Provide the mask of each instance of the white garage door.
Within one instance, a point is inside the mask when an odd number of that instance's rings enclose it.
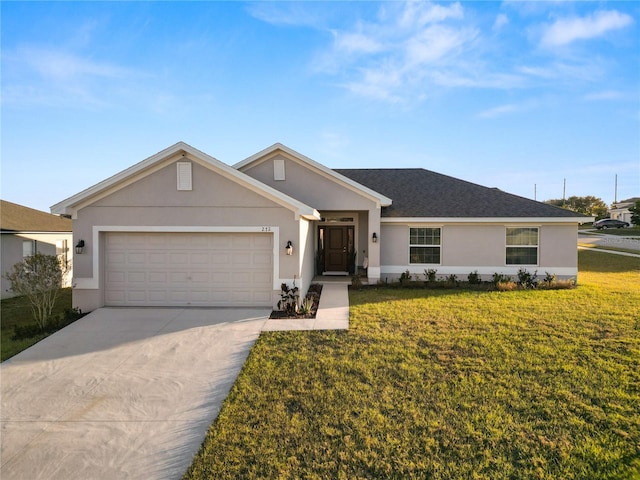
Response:
[[[252,233],[136,233],[108,232],[105,241],[105,305],[111,306],[272,306],[273,262],[272,235]]]

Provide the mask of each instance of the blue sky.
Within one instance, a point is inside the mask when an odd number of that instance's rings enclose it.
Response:
[[[640,195],[640,2],[459,2],[453,3],[393,2],[1,2],[2,131],[2,199],[43,210],[181,140],[231,165],[279,141],[331,168],[421,167],[530,198],[561,198],[566,178],[566,195],[594,195],[609,203],[614,200],[614,178],[618,175],[618,200]]]

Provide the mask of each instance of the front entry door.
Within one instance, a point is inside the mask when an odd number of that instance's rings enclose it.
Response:
[[[324,228],[325,240],[324,244],[325,248],[325,272],[348,272],[348,267],[349,252],[353,247],[353,232],[354,230],[352,226],[328,226]]]

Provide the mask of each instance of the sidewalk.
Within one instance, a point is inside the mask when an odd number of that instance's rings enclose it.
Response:
[[[580,250],[586,250],[590,251],[601,252],[610,254],[626,256],[640,258],[640,253],[638,254],[626,252],[617,251],[600,248],[578,246],[579,251]]]
[[[628,236],[614,235],[594,230],[589,230],[587,231],[579,231],[578,236],[578,244],[592,244],[605,249],[608,247],[628,249],[633,250],[637,250],[637,253],[640,253],[640,237],[636,236]]]
[[[347,283],[323,283],[323,286],[317,313],[316,318],[300,319],[267,319],[261,331],[316,330],[348,330],[349,326],[349,310],[348,287]]]

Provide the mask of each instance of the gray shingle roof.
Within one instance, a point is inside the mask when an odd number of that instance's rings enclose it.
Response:
[[[495,188],[490,188],[424,169],[334,169],[339,173],[392,199],[394,204],[382,209],[381,217],[479,217],[483,218],[494,217],[566,217],[573,218],[585,216],[568,210],[507,193]]]

